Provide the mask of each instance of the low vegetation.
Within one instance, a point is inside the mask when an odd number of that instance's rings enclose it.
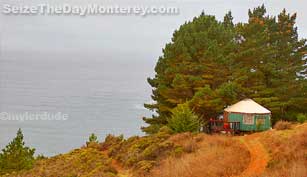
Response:
[[[210,177],[221,176],[238,176],[247,169],[251,161],[250,149],[246,147],[246,145],[243,140],[253,141],[253,139],[260,143],[268,157],[266,168],[260,171],[260,176],[270,177],[281,176],[293,177],[300,176],[304,176],[307,172],[306,166],[307,162],[307,123],[302,124],[293,124],[285,130],[278,130],[274,129],[266,132],[260,132],[242,137],[221,135],[208,135],[201,133],[190,133],[190,132],[174,134],[168,127],[164,127],[156,134],[140,137],[136,136],[126,139],[122,136],[107,135],[104,142],[98,143],[96,138],[90,138],[94,140],[85,146],[67,153],[48,158],[43,157],[35,159],[32,169],[25,169],[7,172],[1,176],[10,177],[28,177],[37,176],[52,177],[56,176],[79,177],[109,177],[122,176],[123,169],[127,169],[130,176],[141,177],[191,177],[206,176]]]
[[[191,176],[191,174],[212,174],[211,176],[224,174],[223,176],[238,174],[244,169],[249,160],[248,152],[241,143],[233,138],[224,136],[211,136],[203,134],[183,133],[173,135],[171,130],[167,127],[163,127],[157,134],[141,137],[136,136],[126,139],[121,136],[108,135],[103,143],[87,142],[87,146],[74,150],[69,153],[49,158],[43,158],[36,161],[33,168],[29,170],[23,170],[18,172],[14,172],[3,176],[19,176],[23,177],[38,176],[50,177],[57,176],[63,176],[76,177],[74,176],[108,177],[119,176],[118,165],[125,169],[130,169],[133,175],[138,177],[145,176],[176,176],[176,173],[181,173],[185,176]],[[239,156],[236,158],[231,158],[235,155]],[[162,171],[164,175],[160,174]]]
[[[39,176],[48,177],[58,177],[62,176],[67,177],[115,177],[117,173],[116,169],[111,166],[111,160],[101,151],[97,149],[93,148],[80,148],[82,149],[77,149],[63,155],[58,155],[54,157],[45,159],[39,160],[35,163],[34,168],[30,170],[12,173],[5,176],[6,177],[14,177],[12,176],[20,177],[18,176],[27,177]]]
[[[284,130],[292,128],[291,127],[291,123],[287,121],[279,121],[274,125],[274,129],[279,130]]]
[[[184,151],[190,153],[184,153],[179,157],[170,156],[162,160],[160,164],[153,169],[148,176],[153,177],[159,176],[160,177],[196,177],[200,176],[215,177],[232,176],[239,175],[247,166],[249,162],[249,153],[240,142],[236,139],[232,137],[222,136],[217,135],[211,136],[203,134],[193,135],[189,133],[175,135],[169,139],[173,142],[182,146]]]
[[[101,145],[101,150],[106,151],[109,157],[118,161],[124,166],[128,168],[132,168],[138,175],[142,175],[144,173],[148,172],[156,165],[157,165],[160,160],[168,156],[176,155],[182,152],[177,149],[181,149],[181,147],[172,142],[168,140],[171,136],[169,129],[163,128],[158,134],[142,137],[135,136],[127,139],[125,139],[121,136],[116,137],[112,135],[107,136],[105,140]]]
[[[270,155],[270,160],[264,173],[263,177],[271,176],[272,177],[278,176],[295,177],[300,177],[306,176],[307,172],[307,123],[299,125],[295,125],[291,128],[287,130],[281,131],[270,131],[262,133],[260,139],[266,148]]]
[[[300,113],[300,114],[297,115],[297,120],[299,123],[303,123],[307,121],[307,115],[305,114]]]

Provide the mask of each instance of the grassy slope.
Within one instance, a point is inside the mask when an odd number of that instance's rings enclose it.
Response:
[[[240,174],[246,167],[249,161],[249,153],[244,146],[240,141],[233,137],[221,136],[217,135],[209,136],[211,135],[200,134],[196,137],[202,139],[196,143],[190,140],[187,141],[188,137],[184,134],[172,136],[171,140],[183,145],[185,147],[189,148],[192,144],[197,147],[194,152],[190,153],[186,153],[179,157],[180,158],[170,156],[163,160],[160,166],[158,166],[152,170],[152,172],[147,176],[156,177],[154,176],[167,177],[200,177],[204,176],[209,177],[220,176],[218,177],[227,176],[231,176]]]
[[[48,177],[61,176],[72,177],[77,176],[110,177],[114,176],[129,177],[135,176],[140,177],[144,176],[151,177],[161,176],[166,177],[237,176],[285,176],[289,177],[304,176],[307,172],[307,123],[294,127],[289,130],[273,130],[254,134],[242,137],[232,137],[217,135],[210,136],[203,134],[194,135],[189,133],[171,135],[166,131],[153,136],[139,137],[132,137],[126,140],[121,137],[108,136],[105,142],[98,144],[93,144],[88,147],[75,150],[69,153],[38,161],[32,170],[8,175],[9,176],[41,176]]]
[[[303,177],[307,176],[307,123],[303,124],[292,126],[292,128],[288,130],[274,130],[262,133],[259,137],[260,140],[267,150],[270,156],[270,160],[268,163],[267,167],[264,172],[261,176],[296,177]]]
[[[28,171],[21,172],[14,174],[8,174],[7,177],[19,176],[26,177],[75,177],[79,176],[86,177],[112,177],[116,176],[117,172],[111,165],[110,159],[104,154],[100,151],[94,148],[80,148],[82,149],[77,149],[63,155],[58,155],[51,158],[39,160],[35,165],[34,168]]]

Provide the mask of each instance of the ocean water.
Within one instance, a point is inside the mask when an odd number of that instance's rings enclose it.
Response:
[[[0,148],[3,148],[16,134],[18,128],[21,128],[25,137],[26,144],[37,149],[35,153],[50,156],[60,153],[64,153],[84,145],[90,133],[94,133],[98,136],[99,140],[103,140],[106,135],[110,133],[118,135],[123,133],[125,137],[143,134],[139,128],[144,125],[141,117],[150,115],[151,113],[143,107],[143,103],[150,102],[151,87],[147,84],[146,78],[152,75],[154,69],[155,61],[141,60],[128,60],[129,56],[125,55],[125,59],[108,57],[101,54],[90,55],[86,54],[70,54],[22,53],[14,52],[6,55],[1,55],[0,64],[0,112],[6,112],[12,114],[20,114],[28,112],[32,114],[46,112],[53,114],[59,112],[68,115],[68,119],[60,121],[48,121],[44,120],[38,121],[16,121],[0,120]]]

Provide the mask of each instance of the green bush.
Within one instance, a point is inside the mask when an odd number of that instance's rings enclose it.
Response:
[[[201,127],[201,122],[198,116],[191,110],[187,104],[180,104],[182,105],[178,105],[175,109],[173,109],[171,118],[168,121],[168,127],[174,131],[175,133],[188,132],[199,132]]]
[[[35,151],[36,150],[25,146],[25,144],[23,140],[23,135],[21,129],[19,129],[17,133],[17,136],[4,148],[0,154],[0,174],[10,173],[15,171],[19,171],[25,169],[29,169],[33,166],[35,159],[34,155]]]
[[[305,123],[303,122],[307,121],[307,115],[301,113],[297,115],[297,121],[300,123]]]

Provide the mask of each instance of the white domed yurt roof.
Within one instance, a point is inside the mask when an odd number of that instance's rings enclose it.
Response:
[[[224,109],[224,111],[229,112],[241,113],[262,114],[269,114],[272,112],[270,111],[264,107],[257,103],[251,99],[245,99],[241,101]]]

